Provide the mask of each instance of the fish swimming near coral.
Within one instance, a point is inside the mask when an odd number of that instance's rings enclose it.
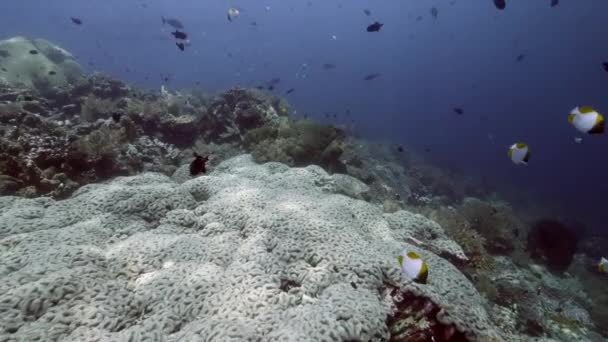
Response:
[[[183,29],[184,27],[184,25],[178,19],[172,18],[167,18],[163,16],[161,16],[161,19],[163,24],[167,24],[171,26],[175,29]]]
[[[376,21],[377,22],[375,22],[367,27],[367,32],[379,32],[384,25],[385,24],[380,23]]]
[[[608,271],[608,259],[601,257],[601,258],[598,264],[598,271],[601,273],[607,273]]]
[[[193,153],[194,160],[191,162],[190,167],[190,175],[193,176],[206,173],[206,164],[209,160],[209,156],[204,157],[196,153]]]
[[[113,112],[111,115],[112,119],[115,123],[119,123],[121,119],[122,115],[121,113],[117,112]]]
[[[227,12],[227,17],[228,21],[232,22],[232,21],[240,16],[240,12],[238,9],[234,8],[229,8]]]
[[[509,158],[516,164],[527,164],[529,160],[531,155],[530,150],[527,144],[519,142],[521,143],[516,143],[510,146],[508,153]]]
[[[375,79],[381,76],[381,74],[377,73],[371,73],[373,74],[369,74],[364,77],[363,80],[368,81]]]
[[[421,258],[416,252],[403,250],[401,254],[398,256],[398,260],[401,266],[403,273],[409,278],[419,283],[423,284],[427,284],[428,272],[428,266]]]
[[[500,10],[504,10],[506,6],[506,1],[504,0],[493,0],[495,7]]]
[[[575,128],[581,132],[591,134],[600,134],[604,133],[605,127],[605,122],[603,116],[591,107],[585,106],[583,107],[575,107],[570,113],[568,117],[568,122],[572,124]]]
[[[82,25],[82,23],[83,23],[81,19],[74,17],[70,17],[71,22],[76,25]]]
[[[188,36],[187,35],[186,33],[178,30],[175,31],[170,33],[177,39],[184,40],[186,40]]]

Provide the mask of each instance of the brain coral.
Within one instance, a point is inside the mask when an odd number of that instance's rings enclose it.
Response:
[[[247,154],[230,159],[218,165],[210,174],[179,183],[164,175],[150,173],[116,179],[109,183],[84,186],[68,200],[0,198],[0,340],[47,341],[57,340],[76,341],[385,341],[391,338],[387,322],[392,309],[386,283],[405,293],[434,303],[436,320],[457,329],[470,340],[500,340],[484,308],[484,302],[471,283],[449,262],[432,252],[462,254],[462,249],[448,241],[440,226],[420,216],[401,211],[390,215],[383,214],[381,207],[343,195],[344,178],[337,181],[319,167],[291,168],[279,163],[255,164]],[[429,283],[422,286],[403,278],[396,257],[402,248],[414,250],[426,260],[430,268]],[[420,244],[415,246],[405,242],[410,235]]]
[[[2,70],[0,74],[0,83],[6,83],[14,86],[21,85],[30,88],[34,88],[43,93],[51,91],[56,87],[63,87],[75,83],[83,74],[83,70],[74,57],[67,51],[43,39],[30,39],[22,37],[14,37],[6,40],[0,40],[0,66]]]

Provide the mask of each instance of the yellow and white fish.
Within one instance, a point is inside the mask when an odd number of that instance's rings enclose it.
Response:
[[[598,264],[598,269],[600,273],[607,273],[608,271],[608,259],[601,257],[601,258]]]
[[[573,109],[570,113],[568,117],[568,122],[574,125],[575,128],[581,132],[591,134],[600,134],[604,133],[605,127],[605,122],[603,116],[591,107],[586,106],[582,107],[577,107]]]
[[[407,277],[419,283],[426,284],[428,276],[428,267],[427,265],[416,252],[403,250],[401,254],[398,256],[398,260],[401,266],[402,270]]]
[[[227,19],[230,21],[239,17],[240,13],[240,12],[238,9],[234,8],[229,8],[227,12]]]
[[[508,155],[511,160],[516,164],[527,164],[530,158],[530,149],[527,144],[523,143],[516,143],[509,147]]]

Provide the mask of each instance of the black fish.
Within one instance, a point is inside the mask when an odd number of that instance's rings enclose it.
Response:
[[[402,146],[398,146],[397,149],[398,152],[403,153],[404,152],[404,148]]]
[[[268,87],[267,85],[267,90],[273,91],[275,88],[275,86],[273,85],[269,85]]]
[[[56,72],[54,71],[49,71],[48,74],[52,76],[52,75],[56,75]]]
[[[364,11],[362,11],[366,14],[365,15],[369,16],[371,15],[371,11],[368,9],[364,9]]]
[[[603,64],[602,62],[603,67],[606,72],[608,72],[608,62],[604,62]]]
[[[295,92],[295,88],[291,88],[287,90],[286,93],[287,94],[289,94],[293,92],[294,90]]]
[[[176,30],[175,32],[171,32],[171,33],[176,39],[185,40],[187,39],[187,34],[184,32],[183,32]]]
[[[7,69],[5,68],[1,68],[0,70],[4,72],[7,72]]]
[[[517,62],[521,62],[526,56],[525,54],[521,54],[517,56],[516,59]]]
[[[416,21],[420,21],[424,18],[420,15],[416,17]]]
[[[256,25],[257,27],[257,23],[258,22],[254,21],[250,23],[250,25],[255,27]]]
[[[81,19],[74,17],[70,17],[71,22],[77,25],[82,25],[82,23],[83,23]]]
[[[367,27],[367,32],[379,32],[384,24],[380,23],[376,21],[377,22],[375,22]]]
[[[500,10],[504,10],[506,6],[506,0],[493,0],[496,7],[497,8]]]
[[[31,50],[28,52],[32,55],[37,55],[39,52],[36,50]]]
[[[432,7],[430,10],[430,12],[433,18],[436,19],[438,15],[438,11],[436,7]]]
[[[5,58],[7,58],[11,56],[9,52],[6,50],[0,50],[0,57]]]
[[[324,63],[322,66],[324,70],[330,70],[336,68],[336,65],[331,63]]]
[[[182,51],[184,51],[185,47],[184,43],[180,42],[176,42],[176,46]]]
[[[365,76],[363,80],[367,81],[372,80],[381,76],[380,75],[379,73],[371,73],[373,74],[369,74]]]
[[[559,0],[551,0],[550,6],[553,7],[557,6],[559,4]]]
[[[194,160],[191,162],[190,167],[190,172],[191,176],[195,176],[202,173],[206,173],[206,163],[209,159],[209,157],[208,156],[204,157],[201,156],[196,153],[193,153]]]
[[[176,29],[183,29],[184,27],[182,23],[177,19],[173,18],[166,18],[163,16],[161,16],[162,22],[163,24],[167,24],[171,26]]]
[[[458,115],[462,115],[464,112],[465,111],[461,108],[455,107],[454,109],[453,107],[454,113],[455,111]]]
[[[259,85],[255,87],[256,89],[263,90],[264,88],[264,86],[263,85]]]
[[[119,123],[121,118],[122,114],[117,112],[113,112],[115,113],[112,113],[112,118],[114,122]]]

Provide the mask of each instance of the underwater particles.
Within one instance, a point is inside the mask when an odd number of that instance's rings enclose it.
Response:
[[[513,163],[518,164],[527,164],[531,156],[529,146],[525,143],[520,143],[516,143],[510,146],[508,153],[509,158],[511,159]]]
[[[190,172],[190,175],[193,176],[193,177],[202,173],[202,174],[206,173],[206,164],[209,160],[209,156],[207,156],[203,157],[195,152],[193,154],[194,159],[191,163],[189,168]]]
[[[162,23],[165,24],[169,25],[175,29],[177,30],[184,29],[184,24],[183,26],[182,22],[177,19],[173,18],[167,18],[163,16],[161,16]]]
[[[240,12],[238,9],[234,8],[229,8],[227,12],[227,17],[228,21],[232,22],[232,21],[240,16]]]
[[[412,251],[403,250],[398,257],[399,263],[404,274],[410,279],[418,283],[425,284],[427,283],[428,273],[428,266],[421,258],[418,254]]]
[[[504,10],[506,6],[506,0],[493,0],[495,7],[500,10]]]
[[[585,106],[583,107],[576,107],[572,110],[568,116],[568,122],[572,124],[577,130],[583,133],[592,134],[600,134],[604,133],[605,127],[605,122],[603,116],[591,107]]]
[[[380,23],[376,21],[372,24],[369,25],[366,30],[368,31],[366,32],[379,32],[384,25],[385,24]]]
[[[70,17],[71,22],[76,25],[82,25],[82,23],[83,23],[81,19],[74,17]]]

